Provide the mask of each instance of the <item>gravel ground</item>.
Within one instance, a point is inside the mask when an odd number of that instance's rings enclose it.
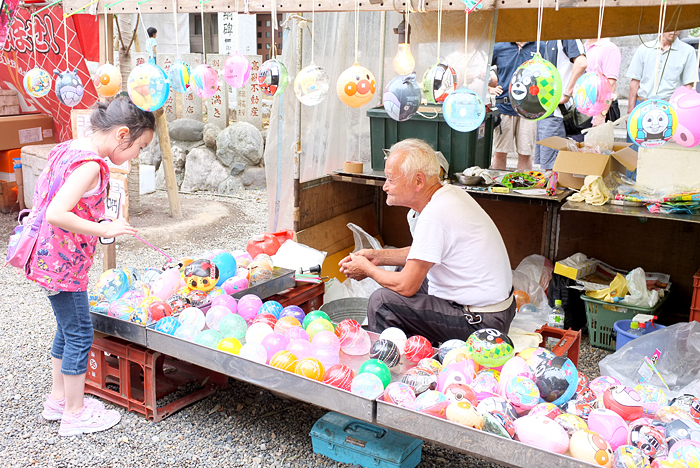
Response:
[[[231,466],[294,467],[347,466],[313,453],[309,431],[326,410],[297,401],[282,399],[261,388],[231,379],[229,388],[184,409],[156,424],[118,407],[123,419],[116,427],[106,432],[63,439],[57,435],[58,422],[45,422],[40,415],[43,399],[50,390],[50,350],[55,324],[48,300],[38,286],[27,281],[10,267],[0,269],[0,283],[6,284],[0,308],[0,418],[0,465],[10,467],[164,467],[169,466],[201,468]],[[249,237],[266,229],[267,201],[265,191],[242,191],[235,198],[209,195],[181,195],[184,213],[223,205],[229,211],[229,217],[206,229],[193,229],[170,236],[161,235],[162,242],[149,239],[174,257],[214,248],[229,250],[244,248]],[[420,467],[498,467],[498,465],[464,455],[434,444],[425,443]],[[154,250],[132,241],[117,244],[117,265],[142,268],[162,264],[164,258]],[[598,376],[597,363],[607,352],[590,347],[586,336],[582,342],[579,368],[591,378]],[[14,226],[14,215],[0,214],[0,251],[6,252],[8,234]],[[159,214],[146,210],[146,214],[132,219],[132,224],[139,228],[165,225]],[[161,192],[142,198],[144,206],[168,206],[165,194]],[[91,274],[92,285],[101,270],[99,259]]]

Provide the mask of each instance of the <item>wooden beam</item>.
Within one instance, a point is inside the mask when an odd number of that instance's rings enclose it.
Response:
[[[102,245],[103,259],[103,272],[112,269],[116,268],[116,242],[108,245]]]
[[[105,25],[104,15],[100,15],[97,19],[99,27],[99,60],[100,64],[109,63],[114,64],[114,43],[113,45],[114,31],[113,26],[114,20],[114,16],[110,13],[107,17],[107,24]]]
[[[182,219],[182,213],[175,173],[174,164],[166,118],[162,108],[154,112],[156,123],[156,132],[158,136],[161,151],[164,173],[170,208],[170,216],[177,219]]]
[[[358,209],[346,213],[310,227],[296,233],[297,242],[301,243],[319,250],[325,251],[330,255],[354,245],[354,240],[352,232],[347,226],[348,223],[353,223],[361,227],[372,236],[376,236],[378,232],[375,208],[374,204],[370,204]]]

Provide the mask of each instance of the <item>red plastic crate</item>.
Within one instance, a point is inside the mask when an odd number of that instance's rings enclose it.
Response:
[[[307,314],[314,310],[318,310],[323,304],[323,298],[325,291],[325,283],[297,283],[297,286],[265,299],[265,301],[277,301],[284,307],[291,305],[297,305]]]
[[[157,422],[184,407],[215,393],[219,389],[227,388],[228,382],[227,376],[170,357],[114,337],[94,338],[90,354],[86,379],[85,391],[144,416]],[[197,381],[202,388],[177,399],[159,408],[156,402],[184,385]],[[168,376],[165,375],[164,367],[168,368]]]
[[[565,330],[544,325],[535,332],[543,336],[540,346],[544,348],[548,337],[560,339],[559,341],[552,349],[555,355],[560,356],[566,355],[572,361],[574,365],[578,366],[578,362],[580,351],[581,335],[581,331],[577,331],[569,329]]]

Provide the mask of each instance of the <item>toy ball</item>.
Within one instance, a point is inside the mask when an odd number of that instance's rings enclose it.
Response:
[[[605,439],[610,445],[613,450],[627,443],[627,437],[628,429],[627,425],[620,415],[610,410],[604,409],[595,409],[589,414],[588,421],[588,429],[597,433]]]
[[[327,369],[324,374],[323,382],[327,384],[347,391],[351,391],[351,384],[355,376],[354,371],[347,366],[341,364],[337,364]]]
[[[239,303],[237,311],[239,315],[245,319],[247,323],[252,324],[253,321],[258,314],[259,308],[256,304],[248,302],[244,304]]]
[[[283,310],[282,306],[279,302],[275,301],[268,301],[263,303],[258,312],[259,313],[265,313],[272,314],[276,319],[280,319],[280,315]]]
[[[482,329],[476,331],[470,335],[467,341],[467,349],[471,358],[478,364],[487,367],[498,367],[503,365],[514,355],[514,345],[510,338],[505,334],[495,329]]]
[[[261,253],[257,255],[256,255],[254,259],[254,263],[260,263],[261,265],[264,264],[266,268],[272,269],[273,267],[273,263],[272,259],[269,254]]]
[[[697,91],[681,86],[674,92],[669,101],[672,107],[676,111],[677,117],[677,127],[673,135],[674,141],[680,145],[688,148],[696,146],[700,143],[700,121],[697,117],[700,107],[700,95]]]
[[[300,322],[295,317],[289,316],[285,316],[287,317],[282,317],[274,323],[274,328],[276,333],[285,334],[290,330],[294,328],[300,328],[301,326]]]
[[[258,82],[263,93],[268,96],[276,96],[283,93],[287,86],[289,81],[288,73],[284,64],[276,59],[271,59],[262,64],[258,72]]]
[[[613,451],[607,441],[597,433],[589,430],[583,430],[575,432],[571,437],[569,448],[572,457],[591,463],[598,466],[612,467],[612,457]]]
[[[529,415],[537,415],[539,414],[549,418],[555,420],[557,416],[561,415],[561,410],[557,406],[552,403],[548,403],[540,403],[536,405],[530,410]]]
[[[393,119],[397,121],[404,121],[409,119],[417,112],[420,105],[422,96],[420,87],[415,79],[415,71],[407,75],[400,75],[392,79],[386,86],[383,97],[383,103],[386,113]]]
[[[516,419],[514,422],[517,439],[526,444],[549,451],[557,453],[565,453],[569,444],[569,437],[565,430],[554,421],[546,417],[539,415],[533,416],[526,416]]]
[[[96,313],[98,313],[104,315],[108,315],[110,304],[110,303],[105,301],[101,301],[94,305],[95,306],[90,305],[90,311]]]
[[[142,292],[138,291],[129,290],[120,297],[120,299],[126,302],[135,307],[139,306],[145,297]]]
[[[81,102],[84,92],[84,88],[81,80],[77,74],[77,66],[74,71],[59,72],[58,70],[54,70],[54,74],[58,75],[55,85],[55,92],[58,99],[61,103],[69,107],[73,107]]]
[[[154,330],[169,335],[173,335],[177,329],[182,325],[177,318],[170,316],[166,316],[157,321],[154,327]]]
[[[509,90],[510,102],[514,110],[521,116],[529,120],[539,120],[551,115],[559,104],[563,90],[560,74],[552,63],[543,59],[537,52],[532,58],[518,67],[512,77]]]
[[[575,415],[566,413],[562,413],[554,419],[557,423],[565,429],[570,436],[577,431],[582,430],[588,429],[587,423],[581,418]]]
[[[472,389],[475,391],[478,401],[481,401],[487,398],[498,395],[499,383],[497,379],[490,373],[482,373],[477,374],[471,384]]]
[[[278,368],[292,373],[295,371],[298,360],[296,355],[291,352],[287,350],[280,350],[273,355],[269,358],[269,362],[270,366]]]
[[[289,341],[284,335],[277,333],[273,332],[265,335],[260,341],[260,344],[266,349],[268,357],[268,361],[275,354],[279,351],[284,350],[287,346]],[[250,327],[252,328],[257,324],[254,324]],[[249,335],[247,333],[246,337]]]
[[[669,450],[668,443],[665,437],[663,428],[658,428],[650,425],[640,424],[634,426],[630,429],[626,439],[627,444],[637,447],[648,457],[652,458],[665,456],[669,454]],[[589,428],[590,426],[590,418],[589,420]]]
[[[651,468],[648,460],[642,451],[636,447],[629,445],[623,445],[614,450],[612,461],[612,468]]]
[[[520,290],[516,290],[515,292],[514,290],[514,297],[516,301],[516,311],[520,311],[521,307],[531,302],[531,299],[528,293],[524,291]]]
[[[212,306],[208,311],[205,317],[205,321],[207,328],[212,329],[218,331],[221,320],[227,315],[231,314],[231,311],[227,308],[223,306]]]
[[[557,356],[551,351],[544,348],[528,348],[517,354],[526,361],[534,373],[534,372],[542,361],[547,361],[552,359]]]
[[[185,309],[191,306],[188,298],[187,297],[175,294],[169,297],[165,302],[170,306],[173,315],[178,315]]]
[[[437,377],[431,370],[418,367],[414,367],[407,370],[401,378],[401,382],[406,384],[413,388],[416,395],[418,395],[428,390],[435,390],[437,387]]]
[[[128,291],[129,285],[127,276],[122,270],[116,269],[112,269],[106,271],[101,274],[93,290],[94,293],[103,297],[109,302],[113,302],[120,298],[125,293]]]
[[[501,377],[499,381],[499,389],[501,394],[505,394],[505,387],[510,379],[517,376],[521,376],[534,381],[535,375],[534,373],[525,360],[519,356],[514,356],[503,365],[501,372]]]
[[[248,59],[237,51],[235,53],[228,57],[224,63],[223,71],[225,81],[233,88],[241,88],[249,81],[252,67]]]
[[[295,317],[300,323],[300,327],[305,317],[304,311],[299,307],[295,305],[291,305],[283,308],[279,315],[279,318],[288,317]]]
[[[172,316],[172,310],[170,306],[164,301],[159,300],[153,302],[149,304],[145,307],[147,311],[148,315],[148,323],[157,322],[167,316]]]
[[[210,302],[206,291],[204,291],[195,289],[190,291],[186,294],[192,306],[197,307],[202,307],[209,304]]]
[[[294,81],[294,91],[297,98],[301,103],[307,106],[315,106],[324,100],[328,93],[330,86],[330,80],[326,71],[312,62],[310,65],[300,70],[297,75]]]
[[[122,80],[120,70],[114,65],[108,63],[100,66],[92,79],[97,92],[100,96],[107,97],[115,96],[121,89]]]
[[[470,361],[472,366],[474,369],[476,365],[472,359],[470,359],[468,350],[467,350],[466,346],[463,348],[457,348],[450,351],[446,354],[442,362],[444,368],[445,367],[455,362]]]
[[[250,325],[246,332],[245,337],[246,343],[261,343],[263,339],[268,335],[274,333],[273,329],[269,325],[262,323],[256,323]]]
[[[237,265],[234,257],[229,252],[222,252],[213,257],[212,261],[219,271],[219,277],[216,283],[216,286],[222,286],[225,281],[235,276],[237,269]]]
[[[424,337],[419,335],[415,335],[407,339],[404,346],[404,352],[407,359],[413,362],[418,362],[425,358],[432,357],[434,353],[431,343]]]
[[[488,412],[492,412],[497,411],[502,413],[514,420],[518,418],[517,413],[513,405],[503,398],[497,396],[486,398],[479,402],[477,408],[481,414],[485,414]]]
[[[672,460],[683,462],[690,468],[695,468],[700,466],[700,442],[688,440],[684,440],[676,443],[672,449],[670,450],[668,458]]]
[[[444,63],[436,63],[427,69],[422,78],[422,88],[423,94],[429,103],[434,104],[444,102],[448,95],[457,89],[457,76],[455,70],[450,66]]]
[[[358,374],[352,381],[351,386],[351,392],[361,397],[369,399],[374,399],[380,396],[384,390],[384,386],[379,377],[371,373]]]
[[[569,401],[574,394],[578,384],[578,371],[572,361],[564,356],[555,356],[552,360],[541,362],[535,370],[535,382],[540,392],[541,398],[545,401],[560,405]]]
[[[220,341],[225,338],[218,332],[214,330],[204,330],[199,333],[195,339],[195,343],[211,348],[216,348]]]
[[[217,297],[222,296],[226,296],[226,294],[223,288],[216,286],[210,291],[209,291],[207,295],[210,301],[211,301]]]
[[[312,340],[312,344],[317,347],[326,346],[330,347],[334,349],[338,352],[340,351],[340,343],[338,338],[333,331],[324,330],[315,334]]]
[[[243,250],[241,250],[232,252],[237,262],[239,268],[246,268],[253,260],[252,256],[248,252]]]
[[[465,86],[449,94],[444,101],[443,106],[443,116],[448,125],[453,129],[460,132],[469,132],[474,130],[479,127],[484,120],[486,111],[484,104],[480,96]]]
[[[612,102],[612,87],[608,79],[601,73],[597,71],[584,73],[576,82],[574,89],[573,96],[574,102],[578,110],[584,114],[591,117],[599,114],[608,107]]]
[[[173,335],[174,337],[188,341],[194,341],[194,340],[200,331],[193,325],[185,325],[183,324],[175,330]]]
[[[527,314],[537,314],[538,310],[536,306],[530,303],[526,303],[521,306],[517,311],[518,313]]]
[[[309,341],[300,339],[296,339],[294,340],[290,340],[288,346],[287,344],[287,349],[296,355],[300,359],[308,357],[313,356],[314,348]]]
[[[639,395],[634,389],[620,385],[609,388],[604,392],[603,401],[605,408],[610,409],[617,413],[628,422],[643,417],[643,409],[641,399]]]
[[[265,364],[267,359],[267,353],[264,347],[258,343],[245,343],[241,348],[238,354],[241,357],[261,364]]]
[[[359,369],[358,374],[369,373],[376,375],[382,382],[384,388],[390,384],[391,380],[391,375],[389,369],[385,363],[377,359],[369,359],[363,363]]]
[[[322,318],[318,318],[309,324],[309,325],[306,329],[307,334],[312,341],[316,334],[323,331],[328,331],[333,332],[334,330],[333,324],[329,321]],[[343,340],[341,337],[340,341],[341,349],[343,346]],[[369,337],[365,331],[361,330],[363,332],[367,335],[367,339],[369,342]],[[366,354],[368,350],[367,350],[358,354]],[[346,344],[346,347],[351,346]],[[369,343],[366,347],[369,348]]]
[[[148,325],[148,313],[147,309],[140,307],[134,308],[120,299],[110,306],[110,314],[114,314],[112,316],[141,325]],[[115,306],[114,313],[111,306]],[[123,315],[116,315],[121,313]]]
[[[605,391],[614,386],[622,384],[617,379],[611,376],[601,376],[590,382],[589,387],[595,394],[596,398],[600,398],[604,396]]]
[[[663,389],[647,384],[639,384],[634,387],[634,389],[639,395],[642,401],[643,411],[645,415],[654,416],[660,407],[666,406],[668,400]]]
[[[440,363],[443,363],[445,357],[448,353],[454,349],[465,348],[466,350],[466,342],[462,340],[456,339],[451,339],[441,344],[438,350],[438,359]]]
[[[679,408],[688,413],[692,415],[693,411],[697,412],[700,408],[700,399],[690,394],[685,394],[678,397],[672,399],[668,404],[668,406],[675,407]],[[692,418],[695,419],[697,423],[697,418]]]
[[[248,288],[249,284],[247,277],[237,275],[231,278],[230,278],[223,283],[222,287],[227,294],[233,294],[237,292]]]
[[[178,318],[183,325],[190,325],[195,327],[199,331],[203,330],[206,322],[205,317],[203,313],[200,309],[193,307],[189,307],[181,312]]]
[[[174,91],[181,93],[185,93],[190,85],[191,71],[188,63],[181,61],[177,61],[171,65],[167,73],[170,84]]]
[[[216,348],[220,350],[231,354],[238,355],[242,347],[242,345],[238,339],[231,337],[224,337],[218,344]]]
[[[237,314],[226,314],[220,321],[218,327],[219,332],[225,337],[235,338],[241,340],[245,337],[248,327],[244,318]]]
[[[460,361],[448,365],[439,373],[437,390],[444,392],[452,385],[467,385],[471,383],[475,377],[474,373],[470,370],[466,364],[466,361]]]
[[[203,99],[207,99],[213,96],[219,88],[218,75],[217,71],[207,64],[200,64],[193,69],[190,81],[190,86],[193,93]]]
[[[521,376],[517,376],[510,379],[506,385],[505,390],[505,396],[517,411],[519,415],[523,415],[533,408],[538,404],[540,395],[538,388],[533,381]]]
[[[218,281],[220,274],[219,269],[213,261],[205,259],[198,259],[200,260],[195,260],[184,269],[183,276],[188,287],[195,290],[209,291],[215,287]]]
[[[327,346],[313,346],[312,356],[322,362],[325,368],[332,367],[340,362],[339,352],[337,349]]]
[[[284,334],[291,342],[291,340],[300,339],[304,340],[308,342],[309,340],[309,335],[304,329],[300,327],[294,326],[286,331]]]
[[[319,360],[312,357],[306,357],[308,358],[301,359],[297,361],[295,366],[294,373],[298,375],[304,376],[313,380],[322,381],[324,373],[324,368],[322,364]]]
[[[253,307],[257,310],[259,310],[263,303],[261,299],[257,296],[253,294],[247,294],[240,298],[238,303],[239,307],[242,306],[249,305]]]
[[[90,307],[94,307],[96,305],[101,302],[105,302],[106,300],[103,294],[97,292],[91,289],[88,293],[88,299],[89,305]]]
[[[341,73],[337,81],[337,93],[341,101],[345,104],[354,108],[358,108],[365,105],[370,102],[376,91],[376,82],[372,73],[366,68],[356,63]]]
[[[351,319],[347,319],[340,322],[335,331],[336,335],[339,337],[341,348],[346,354],[357,356],[358,355],[364,355],[369,353],[371,346],[371,340],[367,332],[361,327],[357,321]],[[318,319],[307,326],[307,331],[312,338],[314,324],[328,322],[322,319]],[[329,321],[328,323],[332,327]]]
[[[230,312],[235,313],[237,312],[237,304],[236,300],[232,297],[224,293],[212,298],[211,307],[218,306],[226,307]]]
[[[252,262],[248,268],[248,278],[250,286],[254,286],[268,281],[273,277],[272,268],[265,262]]]
[[[452,402],[447,407],[445,413],[445,417],[450,421],[469,427],[480,429],[482,428],[483,418],[482,414],[477,409],[477,408],[468,401]]]
[[[562,405],[560,405],[560,408],[567,413],[577,416],[583,419],[583,420],[587,420],[591,411],[595,408],[590,404],[574,400],[570,400]]]
[[[133,103],[141,109],[148,112],[152,112],[162,107],[167,99],[169,94],[169,87],[167,77],[164,71],[159,67],[149,63],[145,63],[134,68],[130,74],[127,83],[127,91]]]
[[[30,96],[38,98],[46,96],[49,92],[51,88],[51,77],[48,72],[43,69],[37,67],[28,71],[25,75],[23,81],[24,89]]]
[[[330,318],[325,312],[318,310],[314,310],[305,316],[302,322],[302,326],[305,331],[310,323],[319,318],[323,318],[329,322],[331,322]]]
[[[141,281],[147,284],[152,283],[162,272],[163,271],[153,268],[148,268],[141,276]]]
[[[398,347],[400,354],[404,355],[404,349],[407,338],[405,334],[401,329],[395,327],[391,327],[384,330],[380,335],[380,339],[383,339],[391,341]]]
[[[383,395],[382,399],[387,402],[405,408],[412,409],[416,400],[416,396],[413,390],[413,388],[406,384],[401,382],[393,382],[387,386]]]
[[[662,145],[671,139],[676,130],[678,118],[676,112],[671,105],[667,101],[653,99],[645,101],[634,108],[629,117],[627,129],[629,137],[638,145],[647,148],[654,148]]]
[[[664,423],[669,423],[675,420],[682,419],[686,419],[693,420],[689,413],[678,407],[672,406],[663,406],[656,412],[655,419]]]
[[[259,313],[254,319],[252,323],[265,323],[272,327],[274,331],[277,321],[274,315],[265,313]]]
[[[589,379],[583,372],[579,371],[579,377],[577,389],[577,393],[581,388],[588,388],[590,383]]]
[[[669,447],[672,448],[676,442],[683,440],[693,440],[700,443],[700,425],[692,420],[686,419],[679,419],[666,424],[664,428],[664,433]]]
[[[401,355],[397,346],[391,341],[384,339],[379,339],[371,346],[369,354],[371,359],[377,359],[381,361],[389,367],[393,367],[399,364]]]
[[[414,404],[412,409],[416,411],[444,419],[446,418],[446,409],[451,403],[444,394],[434,390],[429,390],[416,397]]]
[[[515,426],[512,419],[509,416],[497,411],[484,413],[482,424],[482,430],[508,439],[513,439],[515,436]]]

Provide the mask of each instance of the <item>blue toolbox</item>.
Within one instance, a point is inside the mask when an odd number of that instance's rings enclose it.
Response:
[[[421,453],[423,441],[333,412],[329,412],[315,423],[310,433],[312,440],[313,451],[338,462],[358,464],[366,468],[374,467],[387,468],[415,468],[421,460]]]

